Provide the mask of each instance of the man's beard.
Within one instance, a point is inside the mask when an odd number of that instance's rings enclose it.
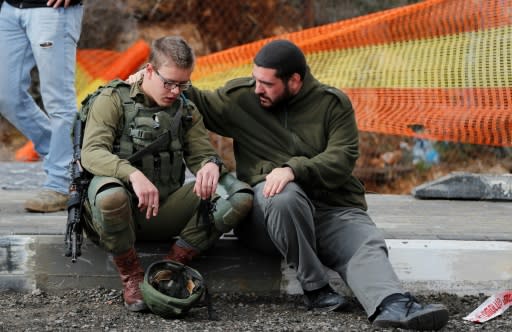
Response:
[[[284,90],[283,93],[274,100],[272,100],[270,105],[268,106],[263,105],[260,100],[260,105],[264,108],[270,110],[283,108],[282,107],[287,104],[289,100],[293,97],[287,85],[286,85]],[[258,97],[260,96],[259,94]]]

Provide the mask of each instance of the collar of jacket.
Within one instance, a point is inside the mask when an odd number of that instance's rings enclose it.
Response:
[[[142,84],[142,80],[139,81],[131,85],[130,93],[130,97],[136,102],[142,104],[146,106],[154,107],[156,105],[155,101],[144,93],[141,86]]]
[[[290,99],[287,104],[290,106],[300,102],[309,95],[311,91],[315,89],[319,84],[318,80],[313,76],[310,70],[309,65],[306,70],[305,76],[303,80],[303,85],[297,94]]]

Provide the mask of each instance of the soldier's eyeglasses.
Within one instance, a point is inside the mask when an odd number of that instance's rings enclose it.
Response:
[[[160,78],[163,83],[165,89],[172,90],[176,88],[177,88],[181,91],[184,91],[191,87],[191,83],[190,81],[182,83],[165,79],[157,70],[156,68],[153,68],[158,77]]]

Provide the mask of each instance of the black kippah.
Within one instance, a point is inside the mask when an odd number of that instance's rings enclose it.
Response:
[[[306,60],[302,51],[293,43],[287,40],[274,40],[263,46],[256,55],[253,62],[258,66],[267,68],[276,69],[278,77],[288,77],[297,72],[303,79],[306,71]]]

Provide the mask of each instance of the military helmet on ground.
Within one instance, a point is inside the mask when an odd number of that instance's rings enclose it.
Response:
[[[144,300],[146,304],[152,312],[166,318],[180,317],[187,313],[201,298],[206,288],[204,280],[200,273],[196,270],[190,267],[174,261],[167,260],[163,260],[152,263],[147,269],[144,276],[144,280],[140,287]]]

